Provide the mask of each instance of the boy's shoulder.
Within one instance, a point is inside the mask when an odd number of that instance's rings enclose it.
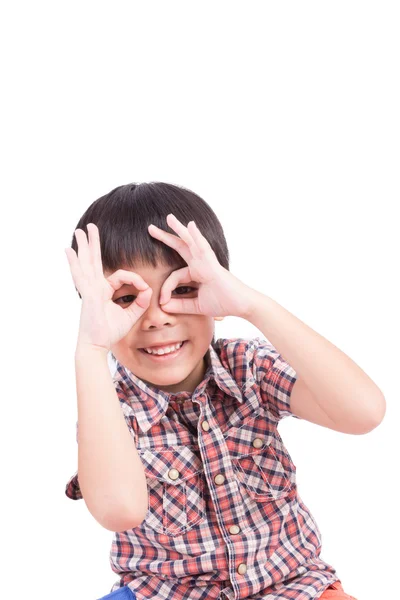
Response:
[[[279,354],[272,344],[267,340],[260,337],[250,338],[219,338],[214,342],[213,347],[223,367],[231,372],[237,378],[241,379],[244,383],[248,377],[252,375],[257,379],[256,372],[261,363],[265,369],[272,365],[279,356]]]
[[[277,351],[269,341],[260,337],[256,337],[254,338],[219,338],[214,342],[213,347],[214,349],[220,357],[232,361],[237,362],[238,360],[243,361],[245,356],[250,361],[256,353],[261,353],[265,356],[269,355],[273,358],[276,358]]]
[[[228,371],[242,392],[255,386],[259,390],[261,401],[268,409],[276,422],[288,416],[294,416],[301,419],[291,411],[290,398],[292,389],[297,379],[297,373],[278,351],[271,342],[260,337],[250,339],[240,338],[226,338],[218,339],[214,346],[221,365]]]

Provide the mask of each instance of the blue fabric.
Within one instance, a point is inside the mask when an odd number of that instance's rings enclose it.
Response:
[[[114,600],[136,600],[136,595],[129,587],[125,586],[119,589],[118,589],[111,593],[104,596],[97,600],[109,600],[107,599]]]

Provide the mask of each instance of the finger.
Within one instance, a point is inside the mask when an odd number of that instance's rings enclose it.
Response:
[[[86,277],[90,277],[93,271],[91,263],[91,259],[90,254],[88,242],[85,231],[79,228],[74,231],[78,249],[78,253],[77,253],[82,272]]]
[[[139,291],[139,293],[132,304],[128,308],[124,309],[131,318],[134,324],[144,313],[149,307],[153,291],[151,287],[147,284],[139,274],[126,270],[120,269],[107,278],[108,281],[115,291],[119,289],[123,284],[134,285]]]
[[[84,276],[82,272],[78,257],[74,249],[70,247],[69,248],[65,248],[65,252],[67,256],[71,274],[75,287],[82,296],[84,285]]]
[[[187,226],[197,246],[204,251],[212,249],[211,246],[208,241],[202,234],[194,221],[190,221]]]
[[[105,279],[110,283],[112,288],[116,291],[125,284],[133,285],[140,291],[145,291],[150,287],[143,279],[139,274],[126,270],[120,269]]]
[[[176,288],[179,283],[188,283],[192,281],[189,269],[189,267],[185,267],[171,273],[164,283],[161,290],[160,297],[160,304],[166,303],[170,300],[171,296],[171,292]]]
[[[100,240],[99,231],[98,227],[94,223],[90,223],[87,225],[89,240],[89,248],[94,274],[98,277],[104,278],[102,265]]]
[[[131,318],[135,322],[142,316],[149,307],[153,291],[149,286],[146,290],[140,291],[137,297],[133,303],[128,307],[124,309]]]
[[[187,244],[191,250],[196,251],[196,245],[190,233],[186,227],[172,214],[167,215],[166,219],[168,224]]]
[[[191,299],[187,298],[183,299],[174,298],[162,305],[162,309],[166,312],[174,313],[191,314],[202,314],[199,305],[198,298],[193,298]]]
[[[175,250],[176,250],[185,261],[185,262],[189,263],[192,257],[190,250],[187,245],[182,239],[175,235],[169,233],[163,230],[152,224],[148,225],[148,231],[150,235],[161,241]]]

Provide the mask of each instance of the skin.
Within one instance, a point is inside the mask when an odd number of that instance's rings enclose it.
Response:
[[[81,350],[88,347],[102,348],[112,351],[117,360],[143,381],[169,392],[186,391],[192,393],[203,379],[206,369],[205,356],[214,336],[214,320],[221,320],[226,314],[246,318],[249,305],[249,288],[220,264],[209,243],[192,220],[186,228],[172,213],[166,216],[167,223],[176,235],[171,234],[151,224],[147,227],[149,234],[172,248],[180,255],[187,266],[171,268],[165,264],[159,264],[155,267],[147,264],[134,264],[135,271],[123,267],[112,273],[102,268],[99,232],[95,224],[87,223],[88,239],[85,232],[78,228],[75,232],[78,245],[78,254],[72,249],[66,249],[74,283],[82,298],[82,308],[77,347]],[[184,340],[185,345],[177,358],[158,362],[142,352],[140,348]]]
[[[142,265],[134,269],[153,290],[149,307],[124,338],[110,347],[117,360],[143,381],[167,392],[175,392],[184,391],[193,392],[204,377],[206,366],[204,357],[212,340],[214,333],[214,318],[203,314],[172,313],[163,308],[160,302],[160,292],[166,280],[175,269],[167,265],[161,264],[156,267]],[[157,364],[138,349],[162,343],[170,340],[188,340],[178,360],[174,359]],[[114,293],[112,300],[123,308],[127,308],[139,293],[133,284],[125,284]],[[172,293],[171,298],[193,299],[197,297],[199,282],[192,281],[188,283],[180,283]],[[104,270],[104,274],[107,278],[112,273]]]
[[[347,433],[366,433],[382,419],[386,409],[385,399],[376,384],[348,357],[267,296],[247,286],[219,263],[209,243],[191,220],[186,227],[171,213],[165,219],[176,236],[151,224],[147,227],[149,234],[172,248],[180,255],[187,266],[174,269],[161,265],[155,269],[144,266],[138,268],[140,273],[119,270],[105,278],[101,265],[99,234],[95,224],[88,223],[89,245],[84,231],[79,229],[75,232],[79,248],[79,256],[71,249],[66,249],[74,282],[83,299],[77,346],[111,349],[119,360],[145,381],[172,392],[183,391],[193,392],[204,376],[205,368],[204,358],[213,336],[213,321],[231,315],[245,319],[257,327],[288,361],[298,375],[298,380],[292,391],[291,402],[293,413],[302,418],[327,427],[333,422],[333,429]],[[187,337],[190,342],[181,356],[186,360],[148,365],[138,348]],[[127,289],[131,292],[134,285],[139,286],[138,298],[131,297],[125,305],[119,298]],[[326,375],[327,363],[334,375],[334,386]],[[184,295],[178,294],[178,288],[193,285],[198,289],[183,289]],[[127,308],[121,310],[114,304],[115,300]],[[358,403],[353,390],[361,390]]]

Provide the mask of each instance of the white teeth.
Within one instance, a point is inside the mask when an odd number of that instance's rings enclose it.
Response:
[[[156,350],[148,348],[144,348],[143,350],[150,354],[155,354],[160,355],[167,354],[171,352],[173,352],[178,349],[182,346],[183,342],[181,342],[172,346],[156,349]]]

